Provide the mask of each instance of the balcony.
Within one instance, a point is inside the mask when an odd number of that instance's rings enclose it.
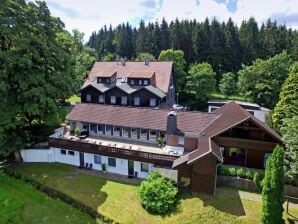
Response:
[[[81,139],[65,134],[64,135],[56,133],[48,138],[48,142],[50,147],[69,149],[83,152],[102,155],[144,162],[159,164],[164,165],[171,166],[173,161],[180,157],[177,155],[173,155],[169,154],[163,149],[158,147],[151,144],[146,144],[124,141],[120,141],[112,139],[101,138],[97,137],[89,137],[85,139]]]

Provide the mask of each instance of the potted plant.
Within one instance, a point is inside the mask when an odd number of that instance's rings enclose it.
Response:
[[[101,165],[102,170],[105,174],[106,170],[106,164],[104,163],[102,164]]]
[[[159,147],[161,147],[163,143],[163,139],[164,140],[162,136],[160,134],[157,139]]]
[[[77,129],[76,127],[74,131],[76,136],[79,136],[81,131],[80,128],[77,127]]]

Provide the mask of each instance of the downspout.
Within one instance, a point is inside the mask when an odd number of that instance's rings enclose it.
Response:
[[[223,162],[221,162],[217,164],[216,167],[216,173],[215,178],[214,191],[214,197],[216,195],[217,181],[217,170],[218,166],[223,164]]]

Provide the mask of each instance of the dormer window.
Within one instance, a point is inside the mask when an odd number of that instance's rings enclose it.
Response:
[[[104,103],[104,95],[99,95],[99,103]]]
[[[116,104],[116,97],[115,96],[111,96],[110,99],[110,103],[112,104]]]
[[[144,83],[145,86],[148,85],[148,79],[147,81],[145,78]]]
[[[107,85],[108,84],[110,83],[110,79],[108,77],[106,80]]]
[[[142,85],[142,80],[139,80],[139,85]]]
[[[98,77],[97,79],[97,83],[102,83],[102,78]]]
[[[86,96],[86,102],[91,102],[91,96],[92,95],[88,94]]]
[[[134,79],[130,80],[130,84],[133,85],[134,85],[134,80],[132,80]]]

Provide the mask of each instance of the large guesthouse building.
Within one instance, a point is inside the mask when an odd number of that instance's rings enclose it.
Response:
[[[41,150],[22,150],[23,161],[37,161],[58,162],[110,172],[125,175],[132,177],[145,178],[154,169],[161,169],[176,173],[175,179],[179,187],[187,188],[192,191],[214,194],[216,190],[217,165],[224,164],[263,169],[267,158],[272,152],[276,144],[281,143],[280,136],[259,120],[236,103],[232,101],[209,113],[189,111],[176,111],[170,110],[175,98],[175,87],[172,62],[117,62],[96,62],[81,90],[81,99],[82,103],[76,104],[66,118],[70,125],[56,131],[48,140],[49,149]]]

